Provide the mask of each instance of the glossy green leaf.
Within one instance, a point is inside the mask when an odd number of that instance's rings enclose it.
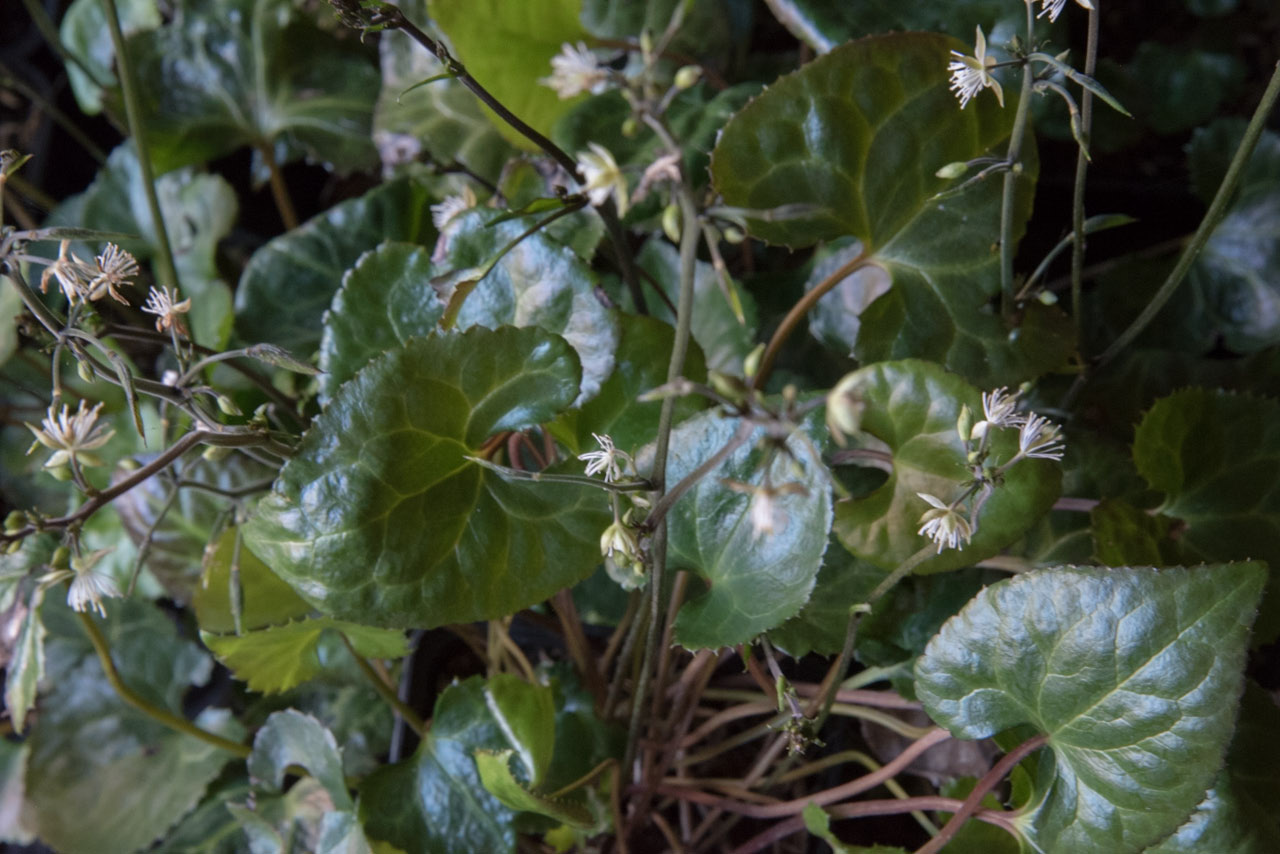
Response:
[[[305,768],[327,791],[335,808],[350,811],[354,806],[343,776],[342,762],[336,741],[331,733],[315,718],[292,710],[274,713],[255,736],[253,750],[247,761],[248,772],[257,784],[272,791],[281,791],[288,767],[292,765]]]
[[[236,820],[228,809],[228,804],[244,803],[251,793],[247,779],[242,776],[231,782],[215,782],[200,805],[168,832],[164,840],[152,849],[152,854],[242,854],[247,848],[247,842]]]
[[[44,675],[45,663],[44,647],[46,631],[40,615],[40,608],[43,598],[43,591],[37,588],[31,596],[7,662],[4,695],[4,704],[16,733],[22,733],[26,716],[34,705],[39,684]]]
[[[356,265],[335,297],[321,345],[321,366],[328,374],[321,383],[328,395],[386,347],[431,334],[445,309],[433,281],[454,271],[483,265],[531,225],[523,220],[492,224],[498,213],[482,208],[452,219],[444,232],[447,249],[442,262],[432,264],[429,253],[403,244],[385,245]],[[466,297],[453,324],[459,331],[477,325],[492,329],[503,325],[534,326],[562,335],[577,352],[583,371],[580,401],[594,396],[612,369],[617,336],[616,323],[594,294],[595,278],[588,267],[568,248],[542,233],[534,233],[510,250]]]
[[[868,496],[841,501],[836,508],[835,530],[844,544],[856,555],[891,571],[927,545],[928,539],[918,533],[921,515],[930,507],[917,493],[926,493],[948,502],[960,494],[970,477],[966,465],[966,450],[957,433],[956,421],[964,404],[980,416],[982,409],[980,392],[934,363],[906,360],[872,365],[859,371],[849,393],[865,402],[862,430],[886,444],[892,455],[892,470],[887,481]],[[1061,468],[1050,460],[1031,459],[1017,463],[983,506],[971,543],[959,550],[947,550],[919,564],[916,573],[939,572],[975,564],[1015,541],[1049,510],[1060,492]],[[997,428],[991,446],[994,465],[1011,459],[1017,451],[1017,431]]]
[[[335,820],[352,814],[334,811],[328,794],[321,784],[309,776],[298,781],[283,795],[256,790],[239,802],[227,800],[223,809],[232,817],[240,832],[237,853],[246,851],[250,854],[293,854],[300,849],[320,853],[325,829]],[[368,854],[368,845],[347,850],[343,854]]]
[[[89,116],[101,112],[103,105],[103,85],[118,87],[115,71],[115,50],[102,3],[98,0],[75,0],[67,8],[58,28],[61,45],[81,62],[66,62],[67,78],[80,110]],[[161,25],[162,19],[156,0],[120,0],[116,5],[121,29],[126,36],[140,31],[153,29]],[[86,73],[81,64],[88,67],[91,75]]]
[[[487,707],[519,758],[531,785],[535,787],[541,783],[552,761],[555,743],[555,702],[552,689],[544,685],[529,683],[511,674],[497,673],[488,679],[485,688],[485,701]]]
[[[304,358],[317,347],[321,336],[321,319],[342,281],[342,277],[363,253],[388,240],[430,244],[435,238],[426,190],[422,185],[406,178],[380,185],[363,196],[340,203],[295,230],[275,238],[255,252],[240,279],[236,297],[237,329],[245,340],[273,342]]]
[[[485,705],[483,679],[473,678],[445,689],[436,704],[430,730],[412,758],[379,769],[361,782],[358,811],[370,839],[386,841],[406,851],[427,854],[453,854],[460,851],[513,852],[515,847],[514,814],[483,787],[473,757],[475,750],[501,750],[510,747]]]
[[[690,570],[695,577],[676,621],[675,640],[687,648],[733,646],[779,625],[799,612],[809,597],[826,549],[831,523],[831,489],[812,437],[819,432],[812,416],[786,443],[787,452],[770,454],[757,445],[764,437],[763,428],[752,431],[751,438],[677,501],[667,518],[669,529],[668,562],[671,567]],[[673,431],[666,475],[669,486],[679,482],[733,439],[740,422],[709,411],[683,422]],[[766,486],[779,491],[771,496],[773,532],[755,531],[751,505],[758,500],[752,490]],[[649,450],[636,463],[643,472],[653,463]]]
[[[566,799],[554,798],[536,793],[520,783],[511,772],[510,761],[515,754],[512,750],[492,751],[482,750],[475,753],[475,760],[481,781],[485,789],[512,810],[536,813],[566,824],[581,828],[591,828],[595,823],[590,811],[583,805]]]
[[[609,434],[617,447],[631,454],[656,436],[662,401],[639,402],[638,396],[665,383],[674,339],[674,328],[652,317],[620,314],[617,319],[620,338],[615,355],[614,371],[602,385],[598,394],[579,408],[564,413],[552,427],[553,432],[574,454],[596,448],[592,434]],[[683,375],[691,380],[702,383],[706,378],[706,370],[701,348],[694,342],[686,359]],[[692,415],[702,407],[701,401],[689,395],[676,400],[674,417],[676,421]]]
[[[876,266],[865,266],[846,277],[828,293],[820,299],[808,317],[810,333],[827,347],[847,355],[852,355],[861,324],[860,316],[867,307],[890,288],[892,283],[890,276],[883,268]],[[810,291],[842,267],[857,258],[861,251],[861,244],[850,238],[844,238],[822,247],[816,252],[813,269],[805,283],[805,290]]]
[[[153,161],[159,172],[208,161],[246,146],[317,160],[343,171],[370,166],[375,158],[370,139],[371,110],[378,93],[378,72],[368,51],[354,39],[339,40],[317,28],[285,0],[187,0],[168,25],[134,35],[128,42]]]
[[[1158,511],[1181,522],[1176,542],[1188,561],[1266,560],[1270,566],[1280,566],[1280,402],[1266,398],[1193,388],[1174,393],[1154,404],[1137,428],[1132,452],[1138,469],[1152,488],[1166,495]],[[1260,638],[1271,639],[1280,628],[1280,596],[1269,590],[1256,627]]]
[[[966,40],[972,38],[974,26],[981,26],[989,34],[998,21],[1008,26],[1022,22],[1023,12],[1000,0],[953,0],[947,3],[914,4],[881,2],[831,3],[820,0],[765,0],[775,17],[796,37],[820,53],[825,53],[849,40],[894,30],[914,30],[946,33]]]
[[[68,854],[133,851],[147,846],[198,803],[208,784],[233,755],[167,727],[126,705],[109,685],[75,615],[52,596],[42,611],[49,633],[47,652],[48,692],[42,704],[40,725],[31,729],[27,792],[39,838],[55,849]],[[107,620],[100,623],[123,681],[146,699],[180,715],[182,697],[191,684],[202,684],[210,676],[212,661],[193,644],[176,636],[171,619],[145,602],[109,600]],[[240,738],[239,726],[224,713],[210,710],[196,723],[232,739]]]
[[[813,652],[825,655],[834,655],[842,649],[848,629],[853,607],[866,601],[868,595],[885,577],[887,572],[874,565],[856,558],[836,542],[828,546],[811,595],[807,603],[797,615],[768,633],[769,641],[797,659]]]
[[[1070,350],[1071,334],[1062,312],[1031,303],[1018,329],[1010,327],[986,305],[999,290],[998,252],[992,251],[999,233],[1001,181],[988,180],[944,198],[937,196],[953,183],[934,174],[947,163],[1003,154],[1011,130],[1012,108],[1003,109],[986,93],[962,110],[948,89],[947,61],[960,44],[940,35],[915,33],[872,37],[838,48],[777,82],[736,115],[722,132],[712,158],[713,181],[727,204],[757,210],[804,203],[815,208],[810,215],[772,221],[748,220],[752,233],[766,241],[798,247],[846,236],[858,238],[869,262],[886,271],[892,285],[863,311],[854,353],[863,363],[912,356],[932,359],[987,386],[1018,383],[1063,363]],[[1030,211],[1030,194],[1038,168],[1033,147],[1028,147],[1013,219],[1014,239],[1019,239]]]
[[[239,552],[239,586],[242,603],[241,628],[250,631],[274,625],[281,625],[307,615],[312,609],[292,588],[272,572],[242,543]],[[236,555],[236,532],[234,528],[223,531],[205,552],[203,576],[191,599],[197,622],[202,631],[218,634],[235,632],[236,626],[231,607],[231,568]]]
[[[373,118],[373,139],[385,168],[411,162],[424,150],[437,162],[447,164],[457,161],[490,181],[496,181],[511,150],[509,145],[483,112],[479,100],[456,79],[442,79],[406,92],[411,87],[442,72],[443,66],[437,58],[407,35],[398,31],[385,31],[379,37],[382,83]],[[425,0],[406,0],[396,4],[409,19],[421,23],[427,20]]]
[[[1109,566],[1137,565],[1166,566],[1186,562],[1179,553],[1176,541],[1178,533],[1176,520],[1160,515],[1151,515],[1121,500],[1105,499],[1090,512],[1091,527],[1094,543],[1094,556],[1099,563]]]
[[[966,822],[948,845],[948,854],[1021,854],[1027,849],[1021,838],[1013,835],[1004,829],[981,821],[971,820]],[[972,777],[963,777],[944,783],[939,789],[939,795],[963,800],[971,793],[978,779]],[[991,809],[1002,809],[1002,804],[995,794],[989,793],[982,798],[981,807]],[[938,823],[942,824],[951,818],[952,813],[938,812]]]
[[[581,22],[588,32],[601,40],[635,39],[645,27],[655,34],[665,33],[678,6],[683,5],[683,21],[672,37],[670,51],[710,59],[709,65],[721,67],[729,60],[722,55],[733,48],[734,42],[745,38],[743,19],[751,20],[740,11],[745,4],[713,0],[587,0],[582,0]],[[677,132],[677,138],[687,143],[689,138]]]
[[[545,135],[571,102],[561,100],[554,90],[539,81],[551,74],[551,59],[561,51],[562,43],[581,41],[586,36],[578,19],[582,0],[526,0],[517,4],[498,0],[428,0],[428,10],[432,19],[448,37],[459,60],[466,66],[469,73],[494,95],[496,99],[534,129]],[[490,118],[509,142],[525,150],[537,150],[534,144],[491,113]],[[503,47],[494,51],[495,43]]]
[[[1267,573],[1260,563],[1243,563],[1172,569],[1067,567],[1032,571],[987,588],[940,630],[916,665],[916,690],[931,717],[961,738],[983,738],[1024,723],[1047,735],[1052,756],[1039,759],[1034,802],[1016,823],[1038,849],[1052,852],[1139,851],[1173,833],[1200,800],[1220,768],[1233,726],[1249,631]]]
[[[496,617],[532,604],[589,575],[599,561],[598,538],[608,523],[603,494],[588,487],[503,480],[498,474],[467,461],[491,434],[524,428],[553,418],[579,394],[578,358],[564,340],[535,328],[503,328],[416,339],[374,361],[341,389],[304,436],[297,453],[283,468],[275,493],[263,500],[246,528],[247,542],[265,563],[320,609],[339,617],[384,626],[430,626]]]
[[[206,631],[201,632],[201,640],[234,674],[254,691],[269,693],[287,690],[316,677],[324,669],[320,654],[322,640],[326,632],[340,632],[359,655],[372,658],[398,658],[408,653],[403,633],[324,617],[319,617],[246,632],[240,635],[216,635]]]

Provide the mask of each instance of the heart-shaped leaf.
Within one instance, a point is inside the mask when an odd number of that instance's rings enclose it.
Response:
[[[926,493],[948,503],[961,493],[970,476],[966,464],[967,450],[955,429],[962,405],[981,416],[982,403],[979,391],[934,363],[911,360],[873,365],[854,373],[846,392],[865,406],[861,429],[889,446],[892,470],[887,481],[868,496],[840,501],[836,507],[835,531],[855,555],[892,571],[928,543],[918,532],[922,516],[930,507],[918,494]],[[1015,464],[982,507],[971,542],[961,550],[949,549],[922,562],[915,573],[939,572],[971,565],[994,554],[1016,540],[1050,509],[1060,492],[1061,469],[1049,460],[1029,459]],[[1012,458],[1017,449],[1017,434],[1012,430],[995,428],[991,444],[993,462],[999,464]]]
[[[246,528],[246,542],[269,567],[320,609],[335,616],[381,626],[432,626],[501,616],[532,604],[589,575],[600,560],[598,538],[608,523],[603,495],[590,487],[507,480],[468,460],[490,436],[551,420],[578,395],[578,360],[565,340],[535,328],[476,329],[414,340],[377,358],[342,388],[306,433],[295,456],[283,468],[274,493],[263,500]]]
[[[826,53],[849,40],[892,30],[943,32],[956,37],[967,38],[972,36],[974,26],[982,26],[989,34],[997,22],[1013,20],[1016,25],[1023,20],[1023,11],[1001,0],[952,0],[946,3],[862,3],[834,4],[818,0],[765,0],[771,11],[792,34],[820,53]],[[999,43],[993,33],[992,42]]]
[[[370,165],[375,156],[370,140],[371,109],[378,92],[378,72],[368,51],[353,39],[339,41],[296,12],[287,0],[187,0],[169,25],[137,34],[127,41],[153,162],[159,172],[209,161],[244,146],[306,156],[345,171]]]
[[[1243,563],[1172,569],[1067,567],[1032,571],[987,588],[941,629],[916,664],[916,691],[932,718],[961,738],[983,738],[1026,723],[1048,736],[1052,756],[1038,762],[1033,799],[1017,823],[1038,850],[1053,852],[1102,851],[1137,852],[1171,834],[1195,807],[1218,772],[1232,732],[1251,624],[1267,573],[1261,563]]]
[[[328,792],[335,808],[349,812],[354,806],[344,779],[341,756],[334,736],[315,718],[292,709],[288,709],[271,715],[255,736],[253,750],[247,763],[249,773],[256,783],[269,790],[281,791],[287,770],[291,765],[305,768]]]

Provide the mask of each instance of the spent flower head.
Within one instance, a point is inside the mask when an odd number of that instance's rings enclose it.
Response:
[[[128,305],[128,301],[115,289],[121,286],[131,284],[130,279],[138,274],[139,269],[136,259],[131,254],[112,243],[108,243],[102,253],[95,258],[97,272],[89,282],[87,298],[94,301],[105,295],[109,295],[118,302]]]
[[[937,544],[937,552],[940,553],[944,548],[961,549],[971,541],[972,529],[968,520],[954,508],[932,495],[924,493],[916,493],[933,508],[924,512],[921,518],[921,526],[917,534],[927,536]]]
[[[634,461],[628,454],[615,448],[613,441],[610,436],[592,433],[593,437],[602,449],[578,455],[578,459],[588,462],[585,473],[590,476],[603,472],[605,482],[612,483],[622,479],[624,468],[634,466]]]
[[[1000,84],[989,71],[996,63],[995,58],[987,55],[986,39],[980,27],[976,27],[975,54],[971,57],[954,50],[950,52],[957,58],[949,63],[948,69],[951,73],[950,89],[955,93],[963,109],[971,99],[984,88],[993,89],[999,103],[1003,108],[1003,92]]]
[[[584,42],[579,42],[575,45],[568,43],[562,44],[560,53],[551,59],[552,72],[550,76],[539,79],[539,83],[555,90],[559,98],[568,99],[584,93],[601,94],[607,89],[609,78],[609,70],[601,66],[595,55],[589,50]]]
[[[1040,0],[1042,8],[1038,17],[1048,16],[1051,22],[1056,20],[1061,13],[1067,0]],[[1075,0],[1076,3],[1083,8],[1090,10],[1096,9],[1091,0]]]
[[[612,196],[616,197],[617,212],[620,217],[625,215],[628,204],[628,189],[626,179],[610,151],[597,143],[591,142],[588,151],[578,152],[578,167],[584,178],[583,189],[593,206],[600,207]]]
[[[41,277],[40,286],[42,292],[47,293],[50,279],[56,281],[70,305],[87,299],[89,291],[88,284],[97,273],[97,267],[84,261],[69,251],[71,241],[65,239],[60,242],[58,258],[46,267]]]
[[[114,435],[114,430],[106,430],[96,422],[103,403],[99,403],[90,410],[85,410],[85,402],[82,398],[74,415],[67,405],[62,405],[60,412],[55,414],[54,406],[49,408],[40,428],[26,424],[35,436],[36,442],[55,452],[45,464],[45,468],[52,469],[71,463],[82,465],[101,465],[102,461],[90,452],[104,446]],[[28,454],[37,446],[34,442]]]
[[[191,309],[191,299],[176,301],[179,294],[176,288],[171,291],[166,285],[159,288],[151,287],[146,304],[140,309],[146,313],[156,315],[156,329],[161,332],[171,328],[178,333],[186,335],[187,329],[181,317]]]

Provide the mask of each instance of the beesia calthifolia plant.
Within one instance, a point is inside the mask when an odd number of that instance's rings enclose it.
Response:
[[[1221,90],[1162,114],[1173,47],[1115,24],[1128,14],[1098,0],[851,6],[838,16],[736,0],[621,5],[592,0],[519,2],[330,0],[337,18],[289,0],[211,0],[174,6],[72,0],[59,20],[30,21],[41,63],[66,60],[71,95],[87,116],[62,116],[56,138],[101,164],[92,184],[60,200],[46,137],[0,127],[0,376],[2,380],[0,614],[6,719],[0,782],[17,817],[0,840],[70,852],[276,849],[425,852],[806,850],[814,844],[937,854],[993,826],[992,845],[1047,853],[1261,851],[1280,829],[1268,811],[1276,704],[1246,673],[1270,672],[1280,615],[1266,584],[1280,518],[1263,480],[1280,442],[1268,360],[1280,327],[1256,311],[1276,261],[1255,238],[1274,217],[1280,144],[1265,127],[1280,81],[1250,91],[1252,118],[1215,121],[1191,135],[1188,199],[1208,209],[1197,231],[1122,249],[1090,237],[1133,221],[1123,212],[1086,210],[1087,186],[1177,161],[1193,125],[1228,107]],[[1231,4],[1217,4],[1216,45],[1256,26]],[[1152,96],[1133,117],[1099,80]],[[57,95],[23,83],[34,128]],[[1169,31],[1195,32],[1204,4],[1185,4]],[[110,125],[128,137],[112,149],[80,131]],[[1133,71],[1099,61],[1110,39]],[[757,50],[792,33],[789,52]],[[1213,60],[1256,64],[1257,50]]]

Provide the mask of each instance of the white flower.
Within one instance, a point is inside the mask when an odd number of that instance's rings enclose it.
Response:
[[[114,549],[106,548],[94,552],[82,558],[74,556],[70,561],[71,569],[54,569],[42,576],[38,581],[42,589],[46,589],[58,583],[70,579],[66,603],[75,611],[82,612],[91,609],[96,611],[103,617],[107,617],[102,598],[120,598],[122,594],[114,580],[107,575],[94,571],[93,566]]]
[[[600,66],[598,60],[582,41],[575,45],[567,43],[562,44],[561,53],[551,59],[552,73],[549,77],[541,78],[538,82],[555,90],[560,99],[568,99],[584,93],[601,94],[607,88],[609,76],[608,70]]]
[[[439,203],[431,206],[432,220],[437,230],[443,232],[448,224],[462,213],[476,205],[477,199],[469,185],[464,187],[461,193],[447,196]]]
[[[157,316],[156,325],[157,332],[172,328],[178,333],[187,334],[187,330],[180,315],[189,311],[191,304],[190,298],[179,302],[175,301],[179,294],[175,288],[172,293],[167,286],[158,289],[153,286],[150,290],[148,300],[141,310]]]
[[[975,55],[970,57],[953,50],[952,55],[956,57],[948,66],[951,76],[950,88],[958,97],[962,109],[967,105],[968,101],[984,88],[991,88],[995,94],[999,103],[1003,108],[1003,93],[1000,84],[990,73],[990,68],[996,64],[996,60],[986,54],[986,40],[981,28],[976,27]]]
[[[1065,5],[1066,0],[1040,0],[1042,7],[1039,17],[1043,17],[1047,14],[1051,22],[1057,19]],[[1078,5],[1086,9],[1091,10],[1095,8],[1091,0],[1074,0]]]
[[[927,510],[921,517],[921,526],[917,534],[927,536],[935,542],[939,554],[944,548],[961,549],[971,541],[972,531],[969,522],[957,511],[934,496],[926,493],[916,493],[919,497],[931,505],[933,509]]]
[[[620,217],[625,215],[628,204],[628,193],[626,180],[609,150],[595,142],[589,143],[590,151],[578,152],[578,166],[584,178],[583,188],[593,206],[601,206],[612,196],[616,196],[617,213]]]
[[[632,458],[626,453],[616,449],[611,438],[607,435],[591,434],[602,449],[578,455],[578,459],[588,462],[585,473],[590,476],[603,472],[605,483],[615,483],[623,477],[623,468],[634,464]]]
[[[774,533],[775,529],[774,523],[776,512],[773,496],[773,490],[761,487],[754,492],[750,508],[750,519],[753,531],[753,536],[758,539]]]
[[[132,283],[128,280],[137,275],[139,268],[134,256],[112,243],[108,243],[103,252],[95,258],[97,269],[96,275],[88,283],[88,300],[96,300],[108,294],[117,301],[127,305],[129,301],[117,292],[116,287]]]
[[[1062,460],[1064,449],[1059,427],[1042,416],[1033,414],[1029,416],[1021,428],[1019,439],[1019,457]]]
[[[1019,427],[1027,420],[1027,416],[1017,412],[1019,393],[1007,394],[1007,387],[1002,387],[989,393],[985,392],[981,395],[985,420],[974,426],[974,435],[980,437],[992,426],[999,427]]]
[[[638,558],[638,543],[632,530],[621,521],[615,520],[602,534],[600,544],[602,556],[611,559],[620,567],[625,568]]]
[[[56,468],[71,462],[86,465],[102,465],[101,460],[88,452],[104,446],[114,435],[114,430],[104,430],[96,421],[103,403],[99,403],[86,413],[85,402],[82,398],[75,414],[64,404],[57,415],[51,406],[42,422],[42,429],[29,424],[25,425],[33,432],[38,443],[56,452],[45,464],[44,468]],[[34,443],[28,453],[36,448]]]

